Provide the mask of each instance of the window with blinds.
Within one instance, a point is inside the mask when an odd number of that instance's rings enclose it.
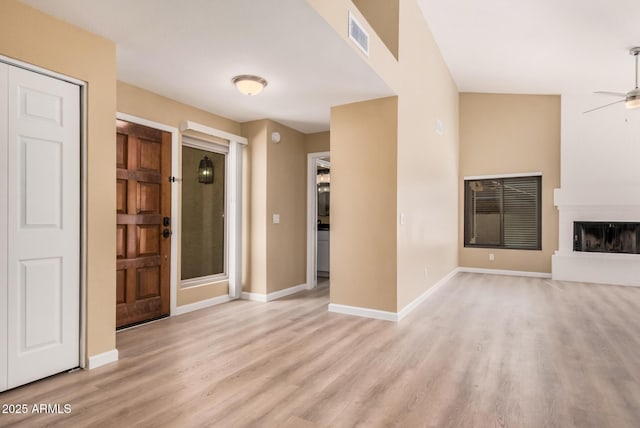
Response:
[[[526,177],[492,178],[477,180],[465,180],[464,235],[464,247],[481,247],[514,249],[541,250],[541,176],[528,176]]]

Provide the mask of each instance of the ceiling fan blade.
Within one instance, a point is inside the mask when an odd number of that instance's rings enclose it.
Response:
[[[598,110],[612,105],[620,103],[625,102],[625,99],[621,99],[623,100],[620,100],[607,104],[591,109],[583,112],[583,114],[584,114]]]
[[[607,91],[597,91],[593,93],[597,94],[608,95],[622,97],[626,97],[626,94],[624,93],[613,92]]]

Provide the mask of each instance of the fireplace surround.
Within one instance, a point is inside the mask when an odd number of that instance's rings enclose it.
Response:
[[[554,202],[559,212],[559,236],[558,249],[552,257],[552,278],[558,280],[633,286],[640,286],[640,252],[638,246],[640,242],[640,194],[635,187],[630,185],[602,186],[592,184],[578,187],[567,187],[554,190]]]

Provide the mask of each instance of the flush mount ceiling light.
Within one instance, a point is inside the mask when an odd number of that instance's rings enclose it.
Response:
[[[236,86],[239,91],[244,94],[251,96],[259,94],[267,85],[267,81],[265,79],[258,76],[250,75],[241,75],[233,77],[232,81]]]

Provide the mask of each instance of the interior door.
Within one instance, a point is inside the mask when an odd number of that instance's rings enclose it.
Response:
[[[170,275],[171,191],[169,178],[171,165],[171,133],[123,121],[117,120],[117,131],[117,285],[116,327],[120,328],[129,325],[170,315]]]
[[[6,346],[0,345],[0,352],[6,352],[7,364],[0,370],[7,369],[6,386],[0,384],[0,389],[12,388],[75,367],[79,365],[80,208],[80,89],[76,85],[19,68],[0,64],[6,91],[6,97],[0,101],[6,103],[6,127],[2,127],[0,138],[0,157],[5,157],[6,188],[0,204],[6,212],[6,240],[1,241],[8,247],[0,252],[0,256],[6,255],[6,298],[6,307],[0,308],[6,311]]]

